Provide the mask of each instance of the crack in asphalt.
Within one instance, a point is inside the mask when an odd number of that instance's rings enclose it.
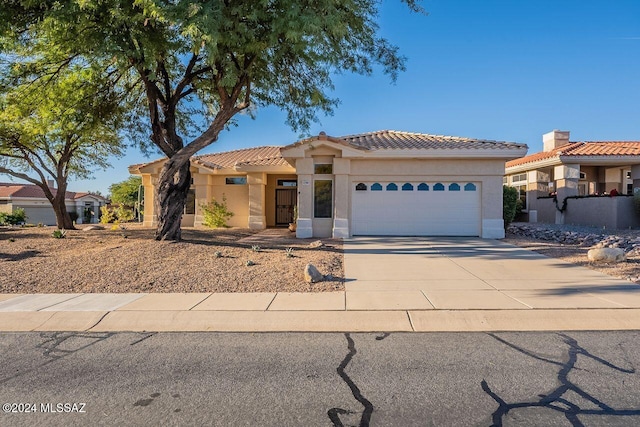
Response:
[[[349,333],[345,333],[349,351],[337,369],[337,373],[348,386],[350,389],[353,396],[364,408],[359,425],[361,427],[367,427],[369,426],[374,407],[371,402],[362,395],[361,391],[345,371],[345,369],[357,353],[354,342]],[[326,412],[334,427],[344,427],[344,425],[340,419],[339,415],[354,414],[355,412],[346,410],[341,408],[333,408]]]
[[[635,416],[640,415],[640,409],[615,409],[590,394],[569,379],[569,374],[573,371],[580,369],[575,366],[578,361],[578,356],[583,356],[621,373],[632,374],[636,372],[632,364],[626,359],[631,368],[619,367],[608,361],[591,353],[579,344],[577,340],[565,334],[557,333],[568,347],[567,352],[567,361],[561,362],[539,356],[530,351],[509,342],[493,333],[488,333],[492,338],[527,356],[543,362],[555,365],[560,367],[557,376],[560,385],[549,393],[539,395],[539,401],[508,403],[490,388],[486,380],[481,381],[482,390],[498,403],[498,408],[492,415],[493,427],[502,427],[504,418],[512,409],[542,407],[562,413],[572,426],[584,426],[578,417],[580,415]],[[583,409],[578,405],[568,400],[564,395],[569,392],[573,392],[582,398],[598,407],[600,409]]]

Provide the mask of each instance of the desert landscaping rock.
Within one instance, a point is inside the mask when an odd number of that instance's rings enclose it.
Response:
[[[304,273],[305,281],[308,283],[315,283],[320,282],[324,280],[324,277],[314,265],[309,263],[305,267]]]
[[[317,240],[315,241],[310,243],[309,246],[311,248],[319,248],[323,246],[323,242],[321,240]]]
[[[566,262],[590,268],[616,278],[624,279],[640,284],[640,230],[612,230],[593,227],[535,223],[513,223],[508,227],[504,241],[525,248],[529,249],[544,255],[560,259]],[[587,254],[589,249],[610,247],[622,249],[625,253],[626,262],[612,263],[596,263],[588,261]]]
[[[0,228],[0,293],[75,293],[106,292],[120,293],[137,292],[177,293],[188,292],[319,292],[344,290],[342,240],[326,239],[325,247],[314,249],[309,248],[310,239],[298,239],[286,229],[282,230],[282,236],[236,228],[219,230],[184,228],[181,242],[159,242],[154,239],[154,230],[127,223],[126,240],[121,229],[94,230],[90,231],[68,230],[65,239],[51,239],[51,228]],[[302,271],[309,262],[334,278],[312,285],[304,281]],[[297,256],[287,259],[285,249],[291,246]],[[252,245],[260,245],[261,252],[253,252]],[[249,258],[256,264],[249,268],[245,264]],[[243,242],[247,237],[252,237],[251,242]],[[216,258],[215,252],[220,252],[223,256]],[[266,230],[275,234],[277,230]]]
[[[593,249],[590,249],[587,254],[588,261],[594,262],[617,263],[626,261],[626,257],[624,251],[619,248],[597,248]]]
[[[89,231],[102,230],[106,229],[102,226],[96,225],[88,225],[81,229],[84,231]]]

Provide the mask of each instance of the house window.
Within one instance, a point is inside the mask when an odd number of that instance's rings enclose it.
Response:
[[[386,187],[386,191],[396,191],[398,190],[398,186],[394,183],[388,183]]]
[[[451,183],[448,188],[450,192],[451,191],[460,191],[460,185],[456,183]]]
[[[314,173],[317,174],[332,174],[332,164],[315,164],[314,167]]]
[[[194,189],[190,189],[187,194],[187,196],[184,210],[184,214],[189,215],[195,214],[195,191]]]
[[[508,180],[507,176],[503,176],[503,185],[507,185],[508,184]]]
[[[314,218],[332,218],[332,180],[314,180]]]
[[[286,187],[297,187],[297,180],[291,179],[278,179],[277,182],[277,186]]]
[[[413,191],[414,188],[412,184],[408,183],[404,183],[402,187],[402,191]]]
[[[521,199],[522,205],[522,209],[525,210],[527,209],[527,187],[526,183],[521,185],[513,185],[513,187],[517,189],[519,196],[520,201]]]
[[[366,191],[367,189],[367,185],[363,183],[360,183],[356,185],[356,191]]]
[[[418,185],[418,191],[429,191],[429,187],[428,184],[424,183],[422,183]]]
[[[519,182],[526,182],[527,180],[527,174],[525,173],[521,173],[523,174],[513,175],[512,178],[512,183]]]
[[[467,183],[464,187],[464,191],[476,191],[476,185],[472,183]]]
[[[434,186],[433,190],[436,191],[444,191],[445,189],[444,185],[441,183],[436,183]]]
[[[246,185],[247,183],[247,178],[245,177],[226,177],[225,180],[225,184],[230,185]]]
[[[378,183],[374,183],[371,187],[371,191],[382,191],[382,185]]]

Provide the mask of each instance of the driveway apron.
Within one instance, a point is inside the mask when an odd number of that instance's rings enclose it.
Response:
[[[460,310],[477,309],[545,309],[568,308],[640,308],[640,286],[582,267],[551,258],[496,240],[473,238],[434,237],[358,237],[345,240],[346,310],[378,310],[401,309],[413,310],[436,309]]]

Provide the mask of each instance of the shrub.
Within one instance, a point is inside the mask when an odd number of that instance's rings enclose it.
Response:
[[[130,221],[134,219],[134,213],[133,209],[120,205],[115,210],[115,214],[119,222],[126,222]]]
[[[66,236],[66,230],[62,229],[57,229],[53,231],[52,236],[54,238],[58,239],[65,238]]]
[[[0,224],[7,225],[13,225],[22,224],[26,222],[27,217],[24,209],[18,208],[12,213],[0,213]]]
[[[110,209],[109,207],[105,206],[101,206],[100,209],[101,212],[100,223],[105,224],[115,222],[117,219],[117,217],[114,209]]]
[[[518,211],[517,207],[518,205],[519,197],[518,190],[515,188],[507,186],[503,186],[503,216],[504,224],[505,228],[512,222],[515,216]]]
[[[207,204],[201,204],[200,207],[202,209],[204,218],[203,221],[203,225],[213,228],[227,227],[226,221],[235,214],[229,210],[226,203],[226,198],[223,193],[222,202],[219,202],[213,199]]]

